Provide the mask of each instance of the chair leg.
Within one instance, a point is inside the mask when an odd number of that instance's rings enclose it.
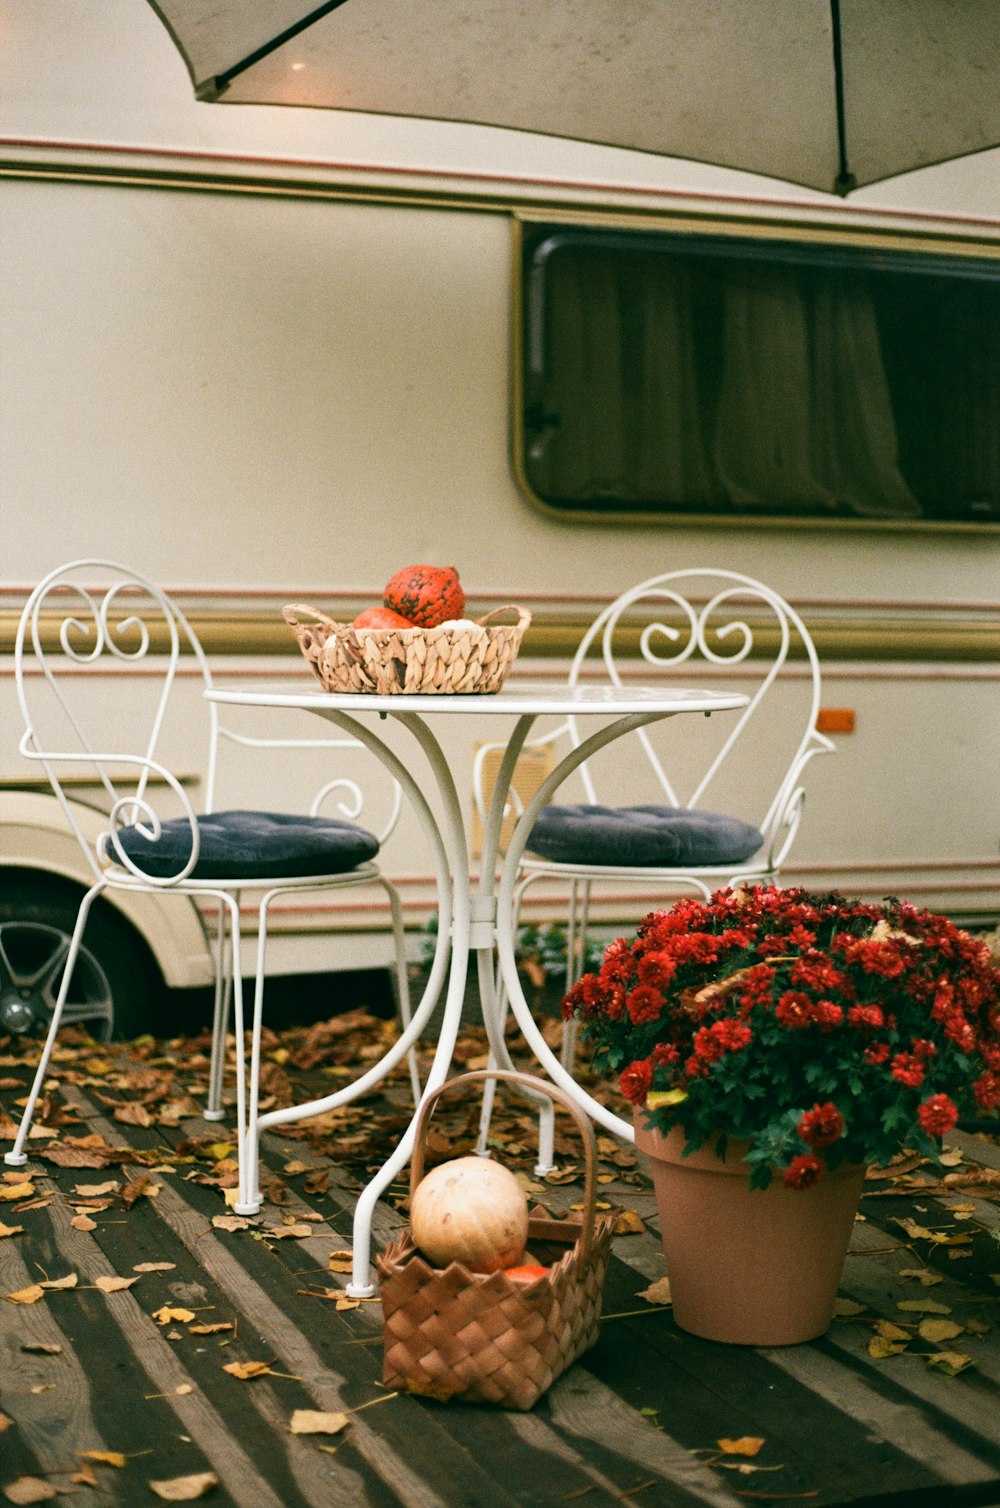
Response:
[[[14,1167],[23,1166],[28,1160],[24,1147],[30,1131],[37,1102],[42,1089],[64,1009],[73,972],[79,952],[87,919],[92,902],[106,886],[101,881],[87,892],[81,901],[72,937],[70,941],[49,1029],[12,1150],[3,1155],[5,1164]]]
[[[591,881],[573,881],[570,905],[571,925],[567,938],[567,955],[566,986],[567,993],[584,973],[588,931]],[[560,1055],[560,1062],[567,1072],[572,1073],[575,1064],[577,1033],[577,1022],[573,1019],[564,1022]]]
[[[397,993],[400,1016],[404,1030],[409,1026],[412,1019],[405,937],[400,899],[397,888],[384,876],[380,876],[379,882],[387,895],[390,905],[396,965]],[[414,1103],[418,1104],[422,1091],[415,1047],[407,1054],[411,1087]]]
[[[240,1128],[239,1154],[240,1172],[239,1200],[233,1208],[238,1215],[254,1215],[259,1212],[263,1198],[259,1185],[259,1109],[260,1063],[268,913],[270,902],[278,892],[271,891],[262,898],[259,909],[257,954],[251,1041],[250,1067],[246,1113]],[[239,1014],[242,1018],[242,987],[240,963],[234,946],[234,982],[239,1002]],[[237,1071],[245,1073],[242,1048]]]
[[[226,1041],[231,1004],[233,974],[230,932],[226,924],[226,908],[220,904],[215,953],[216,972],[211,1055],[207,1101],[203,1117],[209,1121],[218,1121],[226,1118],[222,1103]]]

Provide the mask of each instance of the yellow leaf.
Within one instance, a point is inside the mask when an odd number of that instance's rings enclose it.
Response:
[[[88,1232],[97,1228],[97,1223],[88,1216],[84,1214],[80,1214],[73,1217],[69,1222],[71,1227],[79,1231]]]
[[[329,1270],[342,1273],[350,1273],[353,1269],[353,1254],[351,1250],[334,1250],[329,1254],[328,1266]]]
[[[270,1372],[270,1364],[259,1361],[248,1361],[246,1362],[234,1362],[226,1365],[221,1369],[241,1380],[251,1380]]]
[[[918,1269],[901,1269],[898,1274],[899,1278],[916,1280],[923,1286],[932,1286],[944,1281],[943,1275],[926,1268]]]
[[[8,1502],[19,1505],[33,1504],[50,1500],[57,1496],[57,1489],[52,1485],[39,1478],[22,1476],[4,1487],[4,1495]]]
[[[314,1234],[309,1224],[301,1223],[296,1223],[277,1227],[268,1228],[261,1232],[267,1240],[282,1239],[291,1237],[300,1239]]]
[[[119,1185],[118,1180],[112,1179],[100,1184],[90,1185],[77,1185],[74,1189],[74,1193],[84,1198],[91,1198],[100,1197],[117,1192]]]
[[[126,1465],[126,1456],[120,1452],[112,1451],[90,1450],[79,1453],[84,1459],[111,1466],[121,1469]]]
[[[675,1088],[668,1091],[654,1091],[647,1094],[646,1105],[648,1109],[653,1110],[664,1107],[669,1107],[683,1102],[687,1097],[687,1091],[679,1088]]]
[[[152,1316],[160,1326],[164,1326],[174,1322],[181,1323],[187,1323],[195,1318],[195,1313],[188,1308],[163,1305],[160,1309],[154,1311]]]
[[[164,1480],[151,1480],[148,1484],[151,1490],[161,1499],[174,1502],[197,1500],[218,1485],[218,1476],[213,1472],[205,1472]]]
[[[7,1202],[15,1202],[32,1196],[35,1192],[34,1183],[22,1181],[14,1184],[0,1185],[0,1201]]]
[[[287,1176],[295,1176],[310,1171],[310,1165],[300,1159],[294,1159],[284,1164],[282,1170]]]
[[[20,1225],[14,1226],[9,1226],[0,1220],[0,1239],[11,1237],[17,1234],[23,1233],[24,1227]]]
[[[252,1222],[246,1217],[231,1215],[217,1215],[212,1217],[211,1223],[214,1228],[232,1232],[244,1230],[250,1228]]]
[[[869,1342],[867,1348],[868,1354],[875,1359],[884,1359],[888,1356],[901,1353],[906,1349],[907,1341],[895,1341],[880,1335],[875,1335]]]
[[[638,1213],[632,1210],[626,1209],[620,1212],[616,1218],[613,1229],[613,1234],[618,1235],[633,1233],[642,1233],[646,1230],[644,1224]]]
[[[655,1305],[666,1305],[672,1303],[672,1299],[669,1278],[665,1277],[656,1281],[646,1289],[638,1293],[637,1297]]]
[[[335,1310],[342,1311],[359,1308],[361,1303],[360,1299],[348,1297],[342,1294],[335,1300]]]
[[[130,1288],[135,1282],[139,1281],[138,1277],[126,1278],[118,1276],[101,1276],[95,1279],[94,1286],[104,1293],[118,1292]]]
[[[911,1337],[908,1331],[890,1321],[882,1319],[875,1324],[875,1332],[884,1339],[908,1341]]]
[[[221,1161],[232,1155],[234,1148],[232,1143],[219,1141],[207,1145],[200,1150],[208,1157],[215,1161]]]
[[[147,1273],[171,1270],[175,1269],[176,1264],[171,1262],[147,1262],[133,1265],[133,1271],[137,1273]]]
[[[37,1283],[23,1289],[3,1295],[7,1301],[17,1304],[24,1305],[32,1304],[44,1297],[44,1289]]]
[[[838,1296],[835,1302],[833,1312],[836,1317],[847,1317],[856,1315],[864,1312],[866,1306],[846,1298]]]
[[[341,1411],[321,1411],[305,1409],[294,1410],[289,1426],[291,1432],[297,1434],[337,1434],[350,1422],[348,1414]]]
[[[964,1327],[951,1320],[945,1319],[924,1319],[919,1326],[918,1333],[924,1340],[936,1344],[953,1339],[963,1333]]]
[[[43,1281],[40,1286],[47,1290],[66,1290],[76,1288],[79,1280],[77,1272],[73,1272],[60,1279]]]
[[[764,1437],[757,1437],[746,1436],[736,1439],[718,1439],[717,1444],[718,1448],[726,1455],[735,1455],[756,1456],[765,1442]]]
[[[205,1335],[218,1333],[223,1331],[232,1330],[234,1327],[232,1322],[218,1322],[214,1323],[204,1323],[191,1325],[189,1334]]]
[[[928,1357],[928,1364],[932,1367],[943,1372],[949,1376],[955,1376],[969,1367],[975,1365],[973,1358],[964,1353],[952,1352],[940,1352]]]
[[[945,1315],[952,1312],[950,1307],[941,1304],[931,1299],[912,1299],[898,1302],[896,1307],[901,1310],[912,1312],[918,1312]]]

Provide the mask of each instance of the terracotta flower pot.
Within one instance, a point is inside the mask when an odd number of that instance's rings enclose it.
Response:
[[[684,1132],[676,1127],[667,1135],[644,1128],[645,1110],[635,1110],[636,1147],[650,1157],[675,1318],[682,1329],[711,1340],[755,1346],[779,1346],[803,1342],[821,1335],[829,1326],[864,1178],[864,1167],[845,1166],[827,1174],[810,1190],[791,1190],[776,1181],[766,1190],[750,1189],[744,1156],[748,1144],[729,1140],[725,1162],[714,1154],[714,1140],[684,1159]]]

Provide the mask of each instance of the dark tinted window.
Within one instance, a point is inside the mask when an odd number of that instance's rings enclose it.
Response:
[[[1000,522],[1000,262],[977,257],[680,234],[591,232],[534,225],[523,232],[523,472],[532,492],[555,509],[684,515]]]

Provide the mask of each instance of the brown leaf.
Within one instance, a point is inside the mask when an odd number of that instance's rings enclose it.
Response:
[[[160,1191],[160,1185],[153,1183],[147,1174],[143,1173],[122,1188],[120,1195],[121,1204],[126,1209],[131,1209],[138,1197],[156,1197]]]
[[[84,1214],[78,1214],[71,1219],[69,1223],[72,1228],[84,1232],[88,1232],[97,1228],[97,1223],[88,1216]]]
[[[138,1277],[127,1278],[119,1276],[100,1276],[95,1279],[94,1287],[105,1293],[118,1292],[129,1288],[138,1281]]]
[[[351,1250],[342,1249],[333,1251],[329,1254],[328,1267],[330,1271],[342,1273],[351,1273],[353,1269],[353,1254]]]
[[[20,1350],[25,1353],[33,1354],[56,1355],[61,1354],[63,1348],[58,1343],[40,1342],[25,1342],[21,1344]]]
[[[337,1434],[349,1423],[349,1415],[341,1411],[321,1411],[306,1409],[296,1409],[293,1414],[289,1426],[290,1431],[295,1434]]]
[[[267,1239],[302,1238],[314,1235],[311,1225],[303,1223],[294,1223],[277,1227],[267,1228],[261,1232]]]
[[[616,1216],[613,1228],[613,1235],[621,1235],[635,1233],[642,1233],[646,1230],[644,1224],[638,1213],[629,1209],[624,1209]]]
[[[155,1124],[156,1118],[142,1103],[135,1101],[121,1105],[113,1112],[113,1119],[121,1123],[142,1128],[147,1128]]]
[[[320,1169],[309,1174],[303,1181],[303,1189],[306,1194],[313,1195],[324,1193],[328,1190],[330,1183],[330,1175],[328,1170]]]
[[[310,1165],[300,1159],[293,1159],[283,1165],[282,1170],[286,1176],[296,1176],[310,1171]]]
[[[24,1227],[20,1225],[14,1226],[9,1226],[0,1220],[0,1239],[11,1237],[24,1232]]]
[[[210,1323],[191,1324],[189,1334],[206,1335],[213,1334],[234,1329],[233,1322],[216,1322]]]
[[[176,1263],[163,1261],[164,1262],[146,1262],[133,1265],[133,1271],[137,1273],[147,1273],[171,1270],[175,1269]]]
[[[162,1500],[177,1502],[195,1500],[204,1496],[218,1485],[218,1476],[210,1471],[164,1480],[151,1480],[148,1484],[151,1490]]]
[[[76,1185],[73,1191],[74,1194],[86,1199],[97,1198],[116,1193],[119,1187],[118,1179],[111,1179],[99,1184]]]

